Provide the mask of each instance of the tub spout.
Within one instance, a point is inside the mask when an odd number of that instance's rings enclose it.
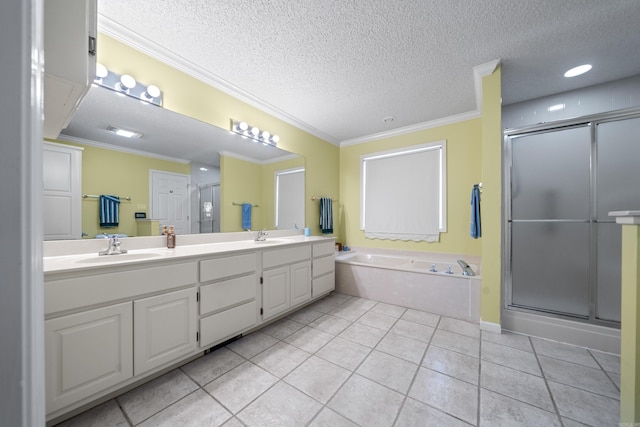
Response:
[[[476,275],[472,268],[463,260],[459,259],[457,262],[463,270],[462,274],[466,276],[474,276]]]

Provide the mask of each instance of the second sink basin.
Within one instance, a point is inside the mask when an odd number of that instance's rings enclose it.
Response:
[[[113,263],[121,261],[128,261],[148,259],[157,258],[163,255],[160,253],[147,252],[143,253],[131,253],[112,255],[106,255],[102,256],[96,255],[89,258],[85,258],[79,259],[75,261],[76,263],[87,264],[92,264],[96,263],[103,264]]]

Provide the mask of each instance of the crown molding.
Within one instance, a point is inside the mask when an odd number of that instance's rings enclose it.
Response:
[[[207,84],[289,124],[321,139],[339,147],[339,142],[336,138],[321,131],[296,118],[276,107],[228,82],[205,69],[130,30],[116,22],[98,13],[98,30],[104,34],[113,38],[135,49]]]
[[[476,109],[478,112],[482,112],[482,78],[492,74],[496,69],[501,62],[500,58],[492,61],[473,67],[474,82],[476,102]]]
[[[481,116],[482,108],[482,78],[493,73],[500,63],[500,59],[473,67],[474,84],[476,103],[476,109],[471,111],[416,124],[390,130],[347,140],[341,141],[340,147],[344,147],[407,134],[433,128],[478,118]]]
[[[474,110],[467,112],[416,124],[365,136],[342,141],[339,147],[343,147],[360,144],[373,141],[407,134],[451,124],[478,118],[480,117],[480,112]]]
[[[124,153],[137,155],[184,164],[191,164],[190,160],[181,159],[157,154],[135,149],[123,147],[116,145],[70,136],[64,134],[60,134],[57,140],[78,143],[84,145],[105,149],[113,151],[124,152]]]

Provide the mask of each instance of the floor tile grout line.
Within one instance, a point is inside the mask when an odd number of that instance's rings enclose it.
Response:
[[[533,353],[539,368],[546,388],[549,395],[561,427],[565,426],[563,420],[562,422],[562,417],[555,398],[550,387],[544,370],[539,359],[537,350],[533,342],[529,336],[529,340],[533,350]]]
[[[442,316],[439,315],[438,319],[424,351],[423,352],[421,359],[409,385],[407,391],[404,395],[403,400],[396,415],[392,424],[392,426],[396,426],[399,419],[401,413],[405,405],[410,393],[413,386],[422,366],[423,366],[424,360],[429,349],[437,328],[441,322]]]
[[[324,408],[331,410],[337,413],[341,416],[357,425],[361,425],[360,424],[341,413],[335,411],[328,406],[332,400],[340,391],[351,378],[355,375],[357,370],[362,364],[367,359],[374,349],[364,345],[360,343],[356,343],[368,348],[369,348],[369,351],[356,367],[352,370],[350,370],[350,374],[334,392],[327,400],[327,402],[325,403],[320,402],[323,406],[314,416],[307,425],[311,424]],[[314,355],[331,342],[333,339],[319,349],[312,354]],[[351,321],[350,319],[351,324],[345,328],[345,330],[355,323],[358,319]],[[320,356],[315,356],[324,360],[326,360]],[[366,314],[370,310],[368,310],[362,315]],[[334,339],[339,336],[335,335]],[[326,362],[332,363],[330,360]],[[376,303],[371,308],[375,307]],[[346,340],[346,338],[341,338]]]
[[[614,374],[613,372],[609,373],[611,372],[606,371],[602,365],[593,354],[591,350],[587,348],[587,352],[592,356],[596,363],[612,383],[618,392],[618,399],[616,400],[620,400],[620,389],[613,379],[612,379],[610,374]]]

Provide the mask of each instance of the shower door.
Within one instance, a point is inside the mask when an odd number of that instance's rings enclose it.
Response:
[[[631,210],[640,208],[640,168],[636,165],[640,155],[640,117],[624,119],[605,118],[576,125],[511,135],[506,138],[507,182],[509,197],[507,201],[507,305],[512,308],[529,310],[605,324],[620,323],[620,301],[621,229],[607,213],[617,210]]]
[[[590,167],[591,149],[590,127],[583,126],[575,128],[515,137],[511,142],[512,164],[511,187],[511,260],[512,306],[585,318],[589,316],[590,287],[589,272],[590,242]]]
[[[198,186],[199,208],[200,212],[199,223],[199,233],[205,233],[220,232],[220,213],[219,194],[220,188],[219,184],[205,184]]]

